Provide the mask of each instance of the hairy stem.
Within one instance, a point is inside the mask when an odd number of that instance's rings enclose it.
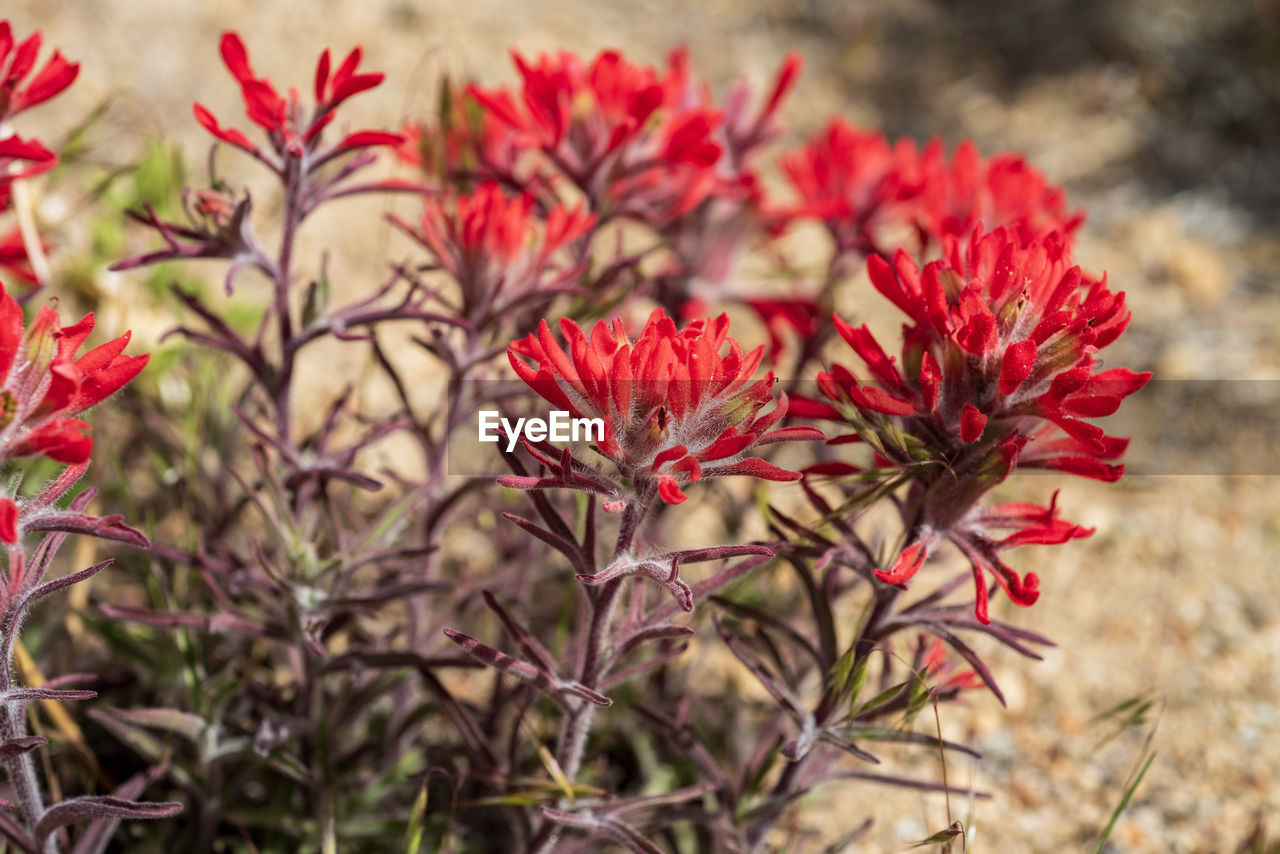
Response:
[[[22,753],[5,758],[4,764],[13,789],[23,824],[32,829],[44,812],[44,804],[35,768],[30,753]],[[13,654],[18,632],[25,615],[15,610],[6,616],[3,624],[2,659],[0,663],[0,694],[15,690]],[[26,725],[26,705],[21,703],[0,705],[0,742],[5,743],[28,736]],[[45,847],[46,854],[56,854],[58,849],[56,837],[51,835]]]
[[[586,635],[581,646],[582,654],[576,680],[594,691],[607,674],[607,664],[612,625],[626,576],[607,581],[592,599],[592,612]],[[573,781],[581,769],[597,706],[585,701],[580,701],[563,721],[555,757],[568,780]],[[637,534],[656,493],[654,485],[646,482],[638,486],[635,494],[624,509],[611,561],[631,552]],[[543,854],[554,845],[557,835],[556,825],[547,820],[531,842],[530,850]]]

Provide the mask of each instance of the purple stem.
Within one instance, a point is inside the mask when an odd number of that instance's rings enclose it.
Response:
[[[291,422],[290,395],[294,356],[293,327],[289,298],[292,260],[296,236],[303,214],[302,201],[306,183],[306,172],[300,159],[292,158],[287,161],[284,172],[285,188],[285,216],[279,254],[275,267],[275,307],[282,354],[279,374],[276,379],[275,390],[277,431],[282,442],[289,443]]]
[[[613,634],[611,627],[626,575],[607,582],[600,586],[598,595],[591,598],[592,610],[585,643],[579,644],[582,654],[576,682],[590,690],[597,690],[606,675],[610,642]],[[595,716],[596,705],[581,700],[564,720],[559,737],[555,758],[568,780],[574,780],[581,768],[585,748]],[[611,562],[631,550],[642,522],[656,495],[656,486],[651,482],[644,481],[637,485],[636,493],[623,512]],[[531,842],[528,850],[544,854],[554,846],[558,833],[558,826],[547,818]]]
[[[23,824],[29,828],[34,828],[44,812],[44,805],[33,761],[28,751],[6,757],[4,762],[19,808]],[[14,690],[13,671],[13,657],[14,647],[24,616],[25,606],[15,601],[3,622],[3,638],[0,642],[0,693]],[[25,704],[15,703],[0,710],[0,742],[8,742],[27,737]],[[56,837],[51,835],[45,846],[46,853],[58,851]]]

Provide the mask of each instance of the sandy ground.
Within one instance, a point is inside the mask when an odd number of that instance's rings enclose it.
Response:
[[[807,70],[788,110],[794,140],[835,112],[898,133],[975,139],[984,152],[1019,147],[1090,214],[1077,258],[1129,292],[1134,326],[1112,355],[1113,363],[1155,370],[1162,381],[1255,379],[1264,399],[1280,374],[1280,249],[1274,224],[1280,211],[1280,6],[1275,2],[1043,2],[1017,14],[991,3],[682,2],[651,0],[511,4],[482,0],[179,3],[154,0],[8,0],[5,11],[20,32],[36,27],[84,67],[79,83],[39,118],[53,128],[109,97],[124,161],[141,139],[157,133],[201,151],[189,104],[197,98],[228,117],[238,112],[236,93],[216,58],[217,33],[231,26],[243,33],[259,72],[305,88],[319,48],[364,45],[369,67],[388,71],[388,85],[352,106],[350,120],[386,124],[428,103],[430,82],[439,68],[468,69],[489,82],[510,80],[505,51],[621,47],[638,60],[656,62],[675,43],[688,44],[697,70],[720,87],[741,74],[763,83],[787,50],[805,54]],[[1116,852],[1234,852],[1262,815],[1280,835],[1280,585],[1273,579],[1280,535],[1280,482],[1255,461],[1277,445],[1265,421],[1247,434],[1213,405],[1144,408],[1133,429],[1156,440],[1133,451],[1140,470],[1176,473],[1136,476],[1117,486],[1062,482],[1061,503],[1069,518],[1099,528],[1093,539],[1018,557],[1043,580],[1040,604],[1010,617],[1061,644],[1033,667],[998,653],[992,662],[1010,702],[1005,711],[986,695],[944,711],[944,730],[970,739],[986,753],[981,763],[951,765],[951,775],[996,794],[972,807],[971,851],[1090,851],[1142,748],[1141,732],[1101,743],[1108,730],[1090,723],[1095,714],[1147,692],[1162,700],[1154,764],[1110,843]],[[873,815],[878,828],[864,850],[899,850],[948,824],[942,800],[852,784],[819,792],[813,804],[833,816]],[[1039,478],[1010,487],[1042,498],[1050,483]],[[349,234],[342,246],[357,258],[371,249]],[[129,318],[126,280],[120,312]],[[971,809],[957,800],[955,818]]]

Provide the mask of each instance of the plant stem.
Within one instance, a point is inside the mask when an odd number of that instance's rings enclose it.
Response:
[[[900,592],[896,587],[878,586],[874,589],[876,598],[869,616],[854,642],[854,661],[851,671],[874,650],[882,639],[881,628]],[[784,800],[795,793],[802,773],[818,750],[816,747],[803,756],[785,766],[770,795],[770,800]],[[813,714],[815,726],[822,728],[835,712],[844,689],[844,685],[831,685],[824,692]],[[748,829],[746,851],[751,852],[759,851],[765,837],[778,813],[764,815]]]
[[[5,758],[4,764],[15,794],[23,824],[33,829],[45,810],[34,764],[29,753],[24,752]],[[0,665],[0,694],[15,690],[13,654],[19,628],[25,615],[13,610],[5,617],[2,658]],[[26,720],[26,703],[0,705],[0,742],[7,743],[27,737]],[[57,854],[57,837],[51,834],[45,848],[46,854]]]
[[[606,674],[611,627],[626,576],[606,582],[592,599],[592,614],[584,644],[577,679],[583,685],[594,690]],[[584,700],[579,702],[563,721],[555,757],[567,779],[573,782],[581,768],[586,746],[595,716],[597,706]],[[657,490],[650,482],[642,482],[623,512],[611,562],[633,550],[635,538]],[[558,827],[547,819],[530,844],[530,850],[541,854],[549,850],[558,836]]]
[[[281,350],[281,362],[275,390],[277,431],[281,442],[290,442],[291,416],[290,396],[294,357],[296,351],[289,293],[292,275],[292,258],[302,213],[301,200],[307,177],[301,159],[287,157],[284,171],[285,193],[285,217],[282,230],[281,245],[276,265],[274,304]]]

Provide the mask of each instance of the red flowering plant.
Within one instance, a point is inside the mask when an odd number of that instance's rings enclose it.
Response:
[[[805,413],[852,424],[856,436],[874,447],[879,467],[907,471],[911,493],[902,506],[909,533],[905,547],[890,568],[875,571],[880,580],[903,585],[918,572],[934,543],[943,537],[956,545],[973,564],[978,621],[988,624],[987,574],[1019,605],[1032,605],[1038,596],[1036,576],[1021,577],[998,558],[1001,550],[1029,543],[1060,543],[1092,532],[1057,519],[1056,504],[1044,509],[1019,505],[979,506],[984,495],[1016,468],[1050,468],[1104,480],[1119,479],[1124,466],[1108,462],[1122,454],[1128,441],[1111,437],[1087,419],[1110,415],[1151,377],[1122,368],[1097,371],[1097,352],[1118,338],[1130,320],[1123,296],[1074,267],[1062,238],[1055,233],[1039,240],[1004,229],[944,240],[944,258],[920,268],[902,251],[892,267],[878,255],[868,260],[869,275],[874,286],[908,316],[901,367],[885,353],[866,326],[856,328],[835,317],[837,332],[866,365],[873,382],[862,382],[841,365],[817,377],[826,401],[802,404]],[[999,527],[1015,532],[997,541],[988,532]]]
[[[470,194],[461,194],[448,201],[436,198],[427,198],[419,230],[397,219],[399,226],[429,249],[460,290],[454,311],[477,328],[488,328],[513,311],[539,309],[559,294],[572,291],[581,265],[555,264],[554,257],[590,231],[596,218],[579,207],[554,206],[542,220],[535,212],[536,200],[529,194],[510,199],[495,182],[486,182]]]
[[[87,423],[73,417],[117,391],[145,366],[148,356],[123,356],[129,334],[75,356],[95,326],[92,314],[71,326],[59,327],[55,310],[45,306],[26,330],[20,305],[0,286],[0,461],[10,478],[0,501],[0,544],[4,557],[0,610],[0,757],[15,799],[0,814],[0,835],[21,851],[61,851],[68,841],[65,825],[91,821],[80,839],[108,839],[122,818],[166,818],[182,810],[178,803],[142,803],[135,801],[150,777],[144,773],[107,796],[83,795],[48,804],[31,753],[49,741],[27,731],[27,705],[36,701],[64,702],[92,699],[95,691],[70,687],[90,680],[88,674],[72,674],[30,687],[15,685],[14,666],[21,631],[33,606],[46,596],[90,578],[111,565],[111,559],[51,580],[46,578],[61,545],[72,533],[144,547],[147,539],[118,516],[93,516],[85,511],[96,491],[85,490],[62,507],[62,501],[87,471],[93,447]],[[67,467],[36,495],[26,497],[19,492],[24,471],[20,459],[40,455]],[[27,548],[32,536],[39,537],[35,548]]]
[[[544,320],[536,333],[513,343],[508,351],[513,370],[543,399],[576,417],[596,418],[602,426],[592,448],[609,462],[602,472],[547,442],[525,440],[525,447],[546,472],[538,476],[519,472],[499,478],[501,485],[527,491],[572,490],[586,493],[589,502],[580,539],[544,498],[535,500],[544,524],[511,514],[505,517],[564,554],[579,581],[593,591],[574,646],[581,652],[573,679],[561,675],[562,668],[544,653],[522,661],[450,628],[445,634],[481,661],[533,684],[557,698],[565,716],[554,758],[562,772],[573,780],[582,766],[596,708],[613,702],[599,691],[626,678],[611,672],[643,643],[668,640],[692,633],[691,628],[668,623],[669,607],[648,608],[642,587],[631,587],[631,605],[620,618],[615,612],[630,577],[652,580],[668,589],[680,610],[693,611],[696,602],[774,554],[765,544],[736,544],[663,551],[642,536],[646,519],[664,506],[684,504],[689,486],[706,479],[737,475],[772,481],[796,481],[801,475],[747,454],[755,449],[782,442],[823,438],[814,427],[777,427],[788,408],[785,394],[774,400],[772,373],[755,379],[764,347],[745,353],[729,333],[729,317],[693,321],[681,329],[659,307],[632,340],[620,318],[598,323],[589,335],[570,319],[561,319],[563,347]],[[550,850],[563,826],[626,833],[622,817],[641,805],[620,798],[593,809],[543,811],[543,821],[531,828],[531,850]],[[606,512],[621,514],[615,542],[604,567],[595,552],[597,499]],[[679,575],[683,564],[747,557],[691,588]],[[652,664],[666,661],[680,650],[660,651]],[[513,619],[491,603],[506,624]]]
[[[445,479],[445,441],[468,404],[425,412],[411,399],[401,345],[389,355],[380,338],[390,324],[419,327],[414,335],[460,378],[493,357],[484,318],[510,308],[497,271],[499,256],[539,281],[553,251],[534,244],[521,208],[478,200],[454,230],[432,233],[445,270],[462,278],[465,310],[442,302],[408,265],[390,264],[382,281],[344,303],[323,259],[311,263],[296,251],[315,210],[358,194],[419,192],[434,198],[434,189],[398,180],[362,178],[380,154],[404,143],[401,133],[366,129],[329,135],[348,99],[381,85],[385,75],[360,70],[362,51],[354,48],[336,68],[326,50],[316,64],[312,105],[256,73],[238,34],[224,33],[219,51],[243,97],[246,116],[266,141],[218,120],[197,103],[194,117],[217,141],[267,167],[280,217],[273,220],[214,174],[208,186],[183,193],[187,222],[167,222],[150,209],[131,213],[164,243],[116,263],[116,270],[194,259],[224,262],[226,291],[244,274],[258,274],[269,286],[250,331],[230,319],[230,307],[189,288],[173,287],[187,320],[172,332],[188,343],[187,382],[208,384],[210,399],[231,388],[230,405],[203,412],[200,433],[143,430],[147,445],[181,476],[175,486],[158,486],[156,516],[185,520],[172,536],[154,538],[146,555],[193,585],[162,610],[115,602],[103,608],[110,616],[154,633],[195,632],[191,662],[216,675],[202,696],[198,731],[219,733],[215,747],[193,737],[168,773],[169,784],[193,801],[201,818],[174,829],[164,847],[196,851],[208,845],[209,829],[251,810],[311,810],[308,823],[272,830],[281,851],[335,845],[335,815],[362,811],[388,787],[410,805],[417,786],[400,758],[416,735],[406,723],[387,746],[380,703],[350,703],[352,697],[408,692],[424,633],[438,638],[428,597],[448,589],[432,559],[438,540],[473,489]],[[300,370],[331,376],[335,356],[323,344],[362,355],[341,365],[373,361],[402,407],[376,411],[362,408],[363,391],[350,384],[320,402],[297,389]],[[98,720],[123,742],[132,745],[158,715],[188,715],[169,684],[159,683],[162,707],[128,711]],[[408,441],[405,467],[373,468],[368,460],[388,436]],[[225,668],[228,642],[233,661],[257,661],[281,674],[273,688]],[[331,739],[344,740],[344,751],[366,738],[346,772],[369,785],[340,786]],[[244,789],[233,779],[274,777],[287,765],[289,782],[264,791]],[[408,608],[412,628],[380,621],[380,610]],[[403,709],[412,721],[431,713],[429,699],[415,696]],[[408,660],[389,654],[408,630],[415,639]],[[190,468],[192,454],[217,456],[215,469]],[[201,352],[223,360],[214,376],[201,369]],[[564,221],[565,233],[581,227],[580,218]],[[440,667],[472,666],[443,658]]]
[[[1064,543],[1090,534],[1045,505],[991,499],[1014,470],[1044,469],[1114,481],[1126,444],[1096,425],[1149,377],[1100,362],[1130,319],[1123,295],[1073,264],[1066,196],[1019,157],[889,139],[838,120],[779,164],[798,200],[784,205],[767,194],[765,151],[781,132],[780,112],[800,70],[789,56],[761,98],[743,84],[718,100],[679,50],[653,69],[606,50],[590,61],[562,52],[517,61],[516,87],[444,84],[434,121],[334,133],[349,100],[382,84],[357,47],[338,63],[321,53],[308,99],[259,75],[236,33],[223,34],[219,52],[244,102],[244,128],[196,103],[195,121],[272,182],[265,205],[218,178],[184,193],[185,222],[135,211],[158,244],[116,264],[117,270],[196,259],[222,262],[228,291],[243,278],[266,280],[248,321],[218,296],[175,287],[183,313],[172,363],[190,395],[178,408],[157,398],[137,413],[133,449],[157,462],[129,484],[156,531],[151,543],[118,520],[9,493],[0,499],[0,541],[16,549],[33,532],[90,532],[134,546],[150,601],[113,600],[101,612],[129,626],[115,641],[144,661],[179,649],[172,667],[129,671],[148,706],[94,715],[95,722],[145,758],[196,817],[155,831],[156,848],[380,851],[426,839],[443,849],[574,853],[612,844],[634,851],[769,851],[813,787],[846,776],[933,792],[936,782],[859,770],[882,761],[881,742],[977,755],[972,749],[912,728],[927,703],[1002,695],[971,634],[1033,656],[1047,638],[992,617],[993,594],[1030,606],[1039,594],[1036,576],[1009,565],[1016,546]],[[127,383],[145,361],[123,355],[126,337],[79,355],[93,319],[61,329],[46,309],[26,329],[12,299],[0,307],[0,456],[42,455],[80,470],[92,447],[79,413]],[[302,258],[316,209],[364,193],[417,193],[420,215],[383,218],[415,241],[382,279],[345,303],[325,258]],[[468,455],[479,411],[551,409],[590,426],[583,443],[514,428],[503,417],[502,474],[460,478],[449,464]],[[866,262],[872,287],[906,315],[901,355],[892,358],[869,330],[830,313],[855,264]],[[791,292],[744,285],[741,260],[751,252],[786,261],[780,232],[800,218],[820,222],[832,239],[832,257],[787,267]],[[369,177],[380,154],[396,152],[424,183]],[[793,379],[805,396],[781,392],[774,364],[797,337]],[[23,171],[49,158],[17,138],[2,152]],[[51,546],[8,564],[19,590]],[[934,571],[954,549],[968,566],[950,580]],[[861,359],[856,370],[824,349],[837,337]]]
[[[579,290],[600,305],[623,293],[650,295],[673,317],[691,319],[705,313],[709,300],[745,303],[778,334],[765,356],[771,360],[781,349],[784,330],[803,333],[821,313],[812,299],[767,294],[741,294],[729,284],[747,251],[773,238],[786,219],[767,199],[758,170],[761,151],[782,132],[779,113],[802,68],[799,55],[788,55],[766,96],[758,104],[748,84],[738,84],[718,105],[707,85],[692,75],[686,51],[675,50],[663,69],[638,66],[616,51],[603,51],[589,63],[565,51],[532,59],[513,55],[522,80],[519,89],[443,86],[438,121],[409,127],[402,157],[461,193],[482,183],[516,197],[533,198],[539,217],[582,204],[595,220],[573,247]],[[654,239],[638,253],[626,254],[606,246],[615,237],[604,228],[610,225],[645,231]],[[431,231],[441,231],[445,211],[428,200],[421,228],[412,233],[425,244]],[[641,273],[641,263],[658,258]]]

